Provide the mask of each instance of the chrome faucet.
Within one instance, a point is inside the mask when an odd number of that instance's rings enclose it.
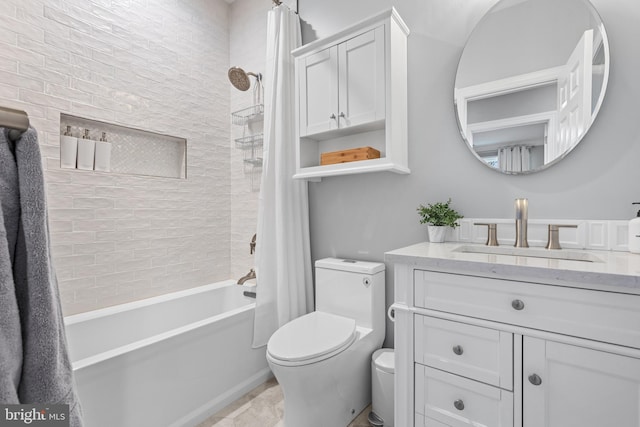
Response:
[[[238,285],[242,285],[247,281],[251,279],[256,279],[255,269],[254,271],[253,267],[247,274],[238,279],[237,283]]]
[[[528,248],[527,233],[528,209],[528,201],[525,197],[521,199],[515,199],[515,209],[516,211],[515,216],[516,236],[515,247]]]

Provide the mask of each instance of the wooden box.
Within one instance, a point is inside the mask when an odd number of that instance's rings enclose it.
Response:
[[[321,153],[320,166],[342,163],[364,160],[380,158],[380,151],[370,147],[359,147],[361,148],[350,149],[331,152]]]

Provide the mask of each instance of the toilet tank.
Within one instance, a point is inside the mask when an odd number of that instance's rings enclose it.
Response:
[[[382,328],[384,331],[385,303],[385,265],[382,263],[333,258],[328,258],[315,261],[316,311],[321,311],[355,319],[358,326],[375,329]]]

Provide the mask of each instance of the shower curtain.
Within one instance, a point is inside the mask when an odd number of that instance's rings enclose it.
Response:
[[[530,147],[526,146],[506,146],[508,147],[503,147],[498,150],[498,161],[499,169],[509,172],[522,172],[530,170]]]
[[[266,69],[265,74],[264,142],[263,167],[259,199],[256,255],[257,290],[253,347],[257,348],[266,345],[271,335],[283,324],[312,310],[313,301],[308,212],[308,195],[307,182],[292,179],[295,169],[294,63],[290,52],[301,44],[300,22],[297,14],[284,5],[280,5],[268,12]]]

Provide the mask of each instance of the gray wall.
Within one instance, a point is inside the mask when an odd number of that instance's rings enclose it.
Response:
[[[461,141],[452,104],[454,78],[464,43],[474,25],[495,0],[466,1],[462,0],[360,0],[298,0],[299,13],[303,22],[303,39],[305,43],[330,34],[384,9],[395,6],[411,30],[409,38],[409,176],[385,172],[328,178],[310,185],[312,259],[335,256],[382,260],[385,251],[426,240],[426,229],[418,223],[416,208],[419,204],[452,198],[454,207],[467,217],[489,217],[510,218],[514,216],[513,200],[518,197],[528,197],[530,218],[627,220],[634,212],[629,203],[640,199],[640,110],[636,103],[640,95],[640,57],[636,43],[640,38],[640,3],[635,0],[593,0],[608,31],[611,54],[611,71],[609,85],[602,109],[583,142],[561,162],[542,172],[527,176],[507,176],[491,170],[479,162]],[[392,266],[387,265],[387,304],[393,301],[393,283]],[[388,323],[386,345],[392,345],[392,327]]]

